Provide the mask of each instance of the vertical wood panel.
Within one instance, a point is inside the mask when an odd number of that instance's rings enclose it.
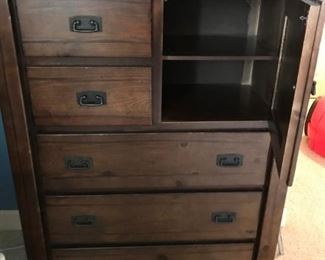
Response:
[[[47,259],[45,242],[43,234],[42,222],[36,185],[32,160],[30,142],[29,138],[21,87],[12,29],[11,20],[8,4],[6,0],[0,0],[0,103],[4,119],[4,123],[7,139],[9,149],[9,153],[16,187],[17,198],[20,210],[22,224],[27,253],[29,259]]]
[[[288,186],[292,184],[294,176],[295,168],[302,131],[302,125],[304,121],[311,88],[311,83],[314,75],[319,45],[325,17],[325,4],[322,6],[312,6],[309,13],[303,50],[300,65],[294,101],[288,134],[281,171],[279,174],[275,161],[271,173],[268,194],[267,193],[266,209],[262,225],[262,232],[259,245],[257,259],[260,260],[270,260],[274,259],[277,245],[283,211],[285,203]]]
[[[163,38],[163,10],[164,0],[153,0],[153,59],[154,63],[153,70],[153,82],[152,86],[153,90],[152,89],[153,95],[153,123],[159,123],[161,120],[161,108],[162,104],[161,100],[162,86],[162,54],[163,42],[162,44]]]
[[[270,186],[267,196],[266,207],[264,218],[262,225],[263,225],[258,252],[257,260],[273,260],[275,255],[282,216],[286,195],[287,190],[287,186],[285,182],[281,183],[275,162],[274,161],[273,166],[271,173]]]
[[[280,174],[287,176],[287,183],[290,187],[293,183],[293,182],[297,158],[303,130],[303,125],[305,121],[307,109],[316,67],[317,59],[321,38],[321,34],[323,30],[325,18],[325,3],[321,6],[312,6],[309,13],[306,32],[298,76],[296,87],[296,91],[293,104],[292,109],[289,127],[284,154],[285,154]]]

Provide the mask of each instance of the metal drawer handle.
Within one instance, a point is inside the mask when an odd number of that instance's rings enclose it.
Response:
[[[76,156],[74,157],[65,157],[65,166],[67,170],[88,170],[92,167],[93,163],[93,162],[92,158],[88,157],[84,157]]]
[[[212,221],[218,224],[228,224],[232,223],[236,221],[237,214],[234,212],[213,212],[212,215]]]
[[[217,155],[217,163],[216,161],[217,166],[224,167],[239,167],[243,165],[243,155],[239,154],[221,154]]]
[[[101,17],[91,16],[76,16],[70,18],[70,29],[72,32],[85,33],[93,33],[102,31],[102,21]]]
[[[92,226],[96,224],[96,216],[92,215],[80,215],[78,216],[72,216],[71,220],[74,225],[79,226]]]
[[[84,95],[80,97],[79,104],[82,106],[100,106],[104,105],[104,100],[102,96],[96,95],[95,97],[96,101],[95,102],[91,102],[88,100],[88,96],[86,95]]]
[[[94,28],[90,29],[84,29],[81,27],[82,23],[81,20],[75,20],[72,25],[72,31],[75,32],[89,33],[94,32],[98,32],[99,30],[99,25],[96,21],[92,20],[89,21],[89,24]]]
[[[105,105],[107,101],[106,94],[105,92],[93,91],[86,91],[82,92],[78,92],[77,95],[77,101],[80,106],[95,107],[97,107]]]

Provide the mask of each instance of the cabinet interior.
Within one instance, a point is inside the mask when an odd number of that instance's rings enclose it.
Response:
[[[261,0],[166,0],[164,7],[164,55],[271,55],[276,55],[277,51],[275,44],[271,44],[277,39],[263,39],[263,35],[258,33],[260,24],[266,22],[260,20],[262,8],[268,8],[263,6]],[[281,10],[269,23],[273,23],[273,19],[280,19]]]
[[[163,60],[162,122],[226,121],[247,121],[264,120],[274,122],[283,134],[287,131],[296,82],[306,25],[304,19],[308,14],[308,5],[300,1],[264,0],[164,0]]]

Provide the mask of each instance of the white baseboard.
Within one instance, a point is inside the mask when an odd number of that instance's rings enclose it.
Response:
[[[0,210],[0,230],[21,230],[21,228],[19,212],[18,210]]]

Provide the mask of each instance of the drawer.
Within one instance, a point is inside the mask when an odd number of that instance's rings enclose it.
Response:
[[[28,71],[29,82],[33,114],[36,125],[41,126],[95,126],[118,125],[147,125],[151,124],[151,68],[111,67],[78,67],[74,68],[62,67],[30,67]]]
[[[97,260],[108,260],[106,259],[115,260],[239,260],[251,260],[253,252],[253,244],[246,243],[248,244],[231,244],[209,245],[191,245],[169,246],[156,246],[116,248],[88,249],[57,249],[52,252],[53,260],[90,260],[88,259]]]
[[[79,192],[159,190],[213,189],[218,188],[237,188],[263,186],[265,178],[270,138],[269,133],[147,133],[143,134],[117,134],[95,135],[38,135],[39,168],[44,190],[55,192]],[[238,165],[228,166],[219,164],[218,158],[230,154],[237,154],[242,160]]]
[[[138,194],[126,195],[103,195],[81,196],[55,196],[47,197],[45,202],[50,243],[54,245],[84,244],[131,243],[190,241],[200,241],[254,239],[256,235],[261,197],[261,193],[253,192],[239,193],[207,193],[185,194],[150,194],[142,195]]]
[[[58,1],[48,0],[24,0],[22,1],[17,1],[17,6],[24,50],[26,56],[79,56],[102,57],[151,57],[151,29],[152,11],[151,0],[90,0],[77,0],[79,1],[71,0]]]

